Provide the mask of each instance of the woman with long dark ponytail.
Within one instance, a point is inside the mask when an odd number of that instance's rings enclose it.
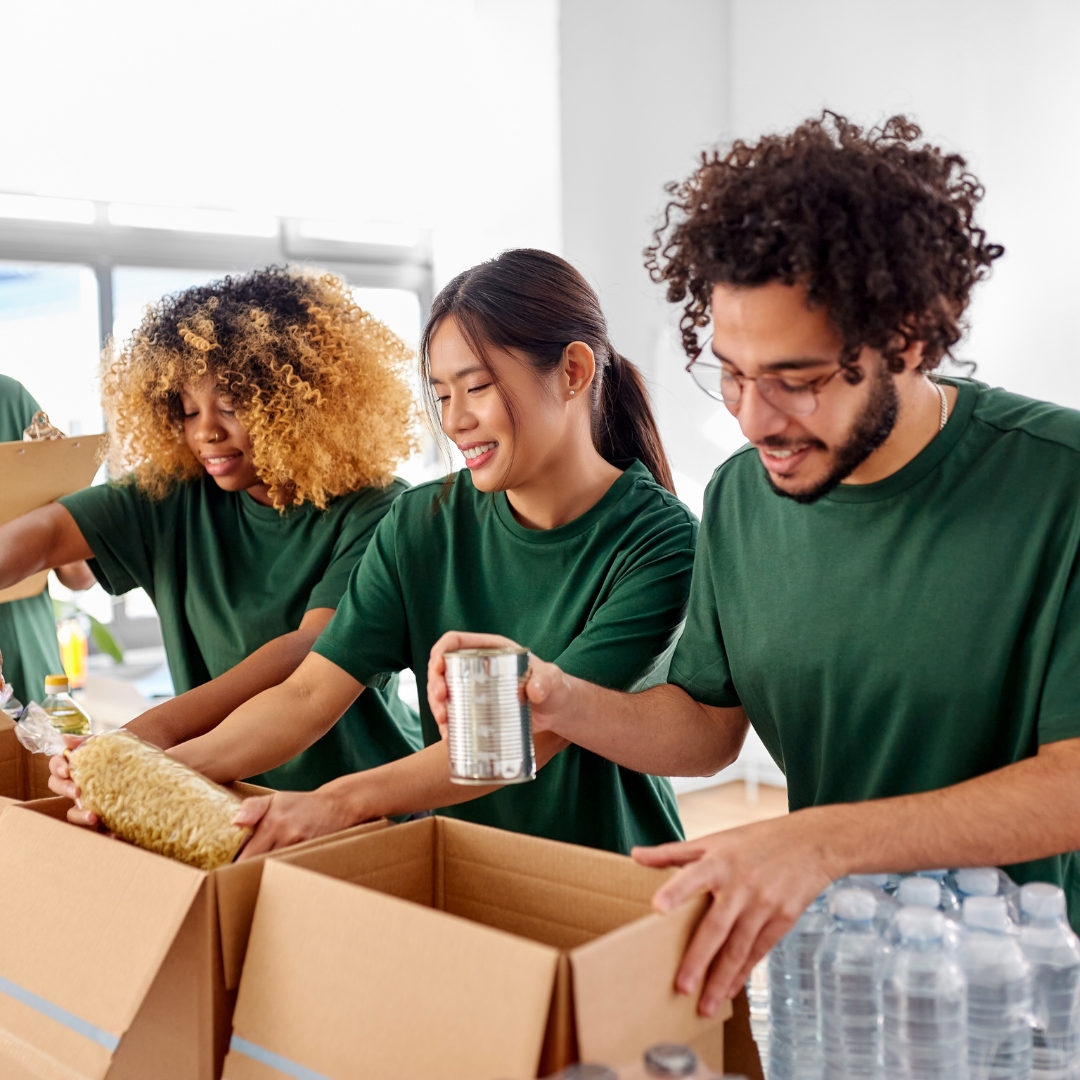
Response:
[[[597,296],[568,262],[541,251],[516,250],[466,271],[440,291],[422,337],[419,363],[432,421],[463,454],[467,467],[446,479],[414,487],[399,496],[378,528],[331,622],[292,678],[250,700],[209,733],[171,751],[220,782],[264,772],[320,737],[367,686],[380,686],[393,672],[413,666],[421,680],[449,643],[483,632],[519,641],[566,672],[608,687],[631,690],[661,680],[685,608],[698,523],[672,492],[670,473],[640,373],[612,348]],[[535,782],[496,789],[451,784],[447,750],[428,702],[421,709],[425,749],[405,759],[336,780],[311,793],[283,793],[246,802],[237,820],[257,827],[246,854],[262,852],[376,817],[434,810],[494,826],[624,852],[681,836],[677,809],[668,780],[636,774],[546,732],[536,735],[538,774]]]

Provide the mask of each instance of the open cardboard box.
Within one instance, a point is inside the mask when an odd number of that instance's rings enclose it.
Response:
[[[709,1021],[696,1015],[695,1002],[674,992],[673,981],[682,953],[704,909],[702,899],[663,917],[652,912],[650,898],[668,873],[641,867],[623,856],[436,817],[365,836],[336,840],[313,850],[288,852],[265,867],[234,1017],[234,1033],[224,1072],[225,1080],[274,1080],[301,1076],[317,1080],[490,1080],[544,1076],[575,1060],[633,1062],[649,1046],[662,1041],[692,1042],[713,1068],[724,1066],[724,1015]]]
[[[49,775],[48,758],[45,754],[31,754],[19,742],[15,733],[15,722],[4,713],[0,713],[0,801],[0,810],[12,801],[26,801],[53,797],[47,785]]]
[[[259,883],[270,854],[207,873],[65,821],[68,800],[50,799],[8,806],[0,816],[0,1075],[5,1080],[212,1080],[219,1075]],[[353,836],[387,827],[384,820],[336,835]],[[329,840],[324,838],[290,849],[299,854]],[[241,794],[258,794],[266,789],[237,784]]]

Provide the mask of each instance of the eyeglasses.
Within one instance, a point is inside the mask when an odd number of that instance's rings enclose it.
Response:
[[[687,364],[685,370],[690,373],[698,387],[711,397],[722,402],[733,411],[741,401],[744,383],[751,382],[755,384],[763,399],[779,411],[792,416],[809,416],[818,409],[819,395],[825,385],[844,369],[842,365],[826,375],[802,383],[791,383],[780,374],[768,374],[752,378],[725,368],[722,364],[695,359]],[[709,339],[697,356],[712,355]]]

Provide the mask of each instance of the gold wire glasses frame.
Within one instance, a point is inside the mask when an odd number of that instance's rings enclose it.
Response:
[[[829,374],[801,383],[790,383],[781,374],[767,374],[752,378],[726,368],[717,360],[713,362],[696,359],[689,362],[685,369],[691,376],[698,387],[711,397],[722,402],[732,411],[740,404],[744,382],[753,382],[764,400],[779,411],[792,416],[809,416],[818,409],[820,391],[845,368],[841,365]],[[713,356],[710,338],[697,355]]]

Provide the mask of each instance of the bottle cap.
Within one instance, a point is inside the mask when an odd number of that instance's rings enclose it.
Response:
[[[849,880],[857,886],[873,886],[879,888],[883,888],[888,884],[889,876],[886,872],[878,874],[861,874],[851,875]]]
[[[916,906],[934,909],[938,908],[941,902],[941,888],[938,882],[932,878],[915,876],[904,878],[900,883],[898,891],[898,900],[902,906]]]
[[[869,922],[874,918],[877,907],[877,902],[873,894],[864,888],[844,888],[839,890],[833,895],[831,903],[831,911],[834,916],[848,921]]]
[[[970,896],[965,898],[963,905],[963,916],[965,925],[973,928],[997,932],[1004,932],[1008,930],[1009,924],[1006,901],[1003,896]]]
[[[998,893],[999,879],[997,870],[991,867],[962,869],[956,871],[956,882],[960,891],[970,896],[993,896]]]
[[[697,1070],[697,1057],[690,1048],[682,1044],[666,1043],[651,1047],[645,1052],[644,1059],[646,1070],[650,1076],[671,1077],[683,1077],[692,1075]]]
[[[1047,883],[1032,883],[1023,885],[1020,891],[1021,912],[1034,918],[1059,918],[1064,916],[1066,912],[1065,894],[1061,888]]]
[[[897,928],[902,938],[906,940],[928,942],[942,939],[946,922],[941,912],[919,907],[908,907],[902,909],[897,916]]]
[[[66,691],[69,687],[69,680],[67,674],[59,675],[50,674],[46,676],[44,681],[46,696],[51,692],[60,691]]]

